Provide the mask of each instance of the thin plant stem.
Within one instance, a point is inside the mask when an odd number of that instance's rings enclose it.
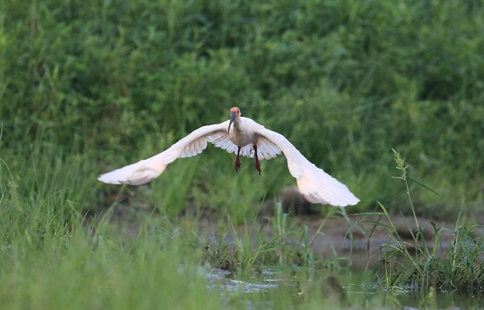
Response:
[[[309,243],[308,247],[311,247],[312,243],[313,244],[317,237],[320,233],[321,230],[325,224],[327,220],[333,212],[333,209],[330,209],[330,211],[323,220],[318,228],[316,232]]]
[[[402,171],[402,175],[400,176],[393,176],[393,178],[400,179],[404,181],[406,189],[406,194],[409,200],[409,201],[414,219],[415,220],[416,228],[418,231],[420,229],[414,206],[412,200],[407,180],[407,171],[408,165],[405,165],[405,158],[402,158],[400,154],[394,149],[392,147],[392,150],[394,154],[394,158],[397,165],[396,167],[397,169]]]

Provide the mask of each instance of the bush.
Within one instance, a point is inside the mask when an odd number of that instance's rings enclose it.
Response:
[[[361,207],[367,207],[395,190],[388,182],[392,146],[415,162],[415,175],[423,178],[439,192],[448,196],[448,207],[453,209],[463,194],[476,204],[479,200],[484,146],[483,129],[484,69],[483,6],[473,1],[422,1],[413,3],[380,1],[257,1],[253,2],[197,1],[31,1],[29,9],[15,1],[2,3],[0,17],[0,112],[4,135],[2,150],[5,161],[18,155],[25,159],[31,144],[52,143],[65,153],[84,153],[91,149],[97,150],[87,160],[99,162],[99,173],[108,165],[113,168],[135,160],[147,152],[146,144],[156,138],[162,148],[203,124],[218,122],[227,118],[230,106],[240,106],[244,114],[287,136],[308,158],[348,184],[363,200]],[[427,200],[426,193],[415,193],[416,205]],[[292,181],[288,175],[270,193]],[[394,196],[392,205],[399,206],[399,196]],[[215,154],[214,163],[227,154]]]

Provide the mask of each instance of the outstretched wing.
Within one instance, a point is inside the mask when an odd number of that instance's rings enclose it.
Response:
[[[176,143],[166,150],[152,157],[107,173],[102,175],[97,179],[105,183],[116,184],[124,184],[139,185],[147,183],[157,177],[165,170],[166,166],[174,161],[178,158],[191,157],[201,153],[207,146],[207,142],[211,142],[222,137],[227,136],[227,127],[222,123],[219,124],[204,126],[194,131]],[[231,143],[226,137],[227,141]]]
[[[204,126],[194,131],[187,136],[176,143],[166,150],[152,157],[107,173],[100,176],[98,179],[104,183],[140,185],[150,182],[157,177],[163,172],[167,165],[179,158],[191,157],[200,154],[207,146],[207,142],[213,143],[215,146],[223,149],[230,153],[237,153],[238,147],[229,140],[227,132],[228,126],[228,121],[219,124]],[[257,144],[258,148],[259,159],[269,159],[274,157],[281,153],[281,150],[275,145],[264,137],[260,137]],[[253,146],[251,144],[241,148],[240,155],[250,157],[254,156]]]
[[[335,206],[344,206],[357,204],[359,200],[347,187],[336,179],[319,168],[305,158],[283,135],[260,126],[256,132],[278,147],[284,154],[287,160],[288,167],[291,175],[297,179],[298,188],[300,192],[309,202],[314,203],[329,204]]]

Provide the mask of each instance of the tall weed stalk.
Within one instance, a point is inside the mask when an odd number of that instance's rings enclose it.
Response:
[[[431,289],[446,290],[456,290],[467,293],[484,293],[484,270],[480,267],[484,251],[482,227],[478,225],[467,227],[462,222],[462,215],[465,210],[465,199],[462,200],[456,222],[452,241],[445,242],[442,234],[450,229],[437,226],[433,221],[428,222],[433,231],[432,241],[425,237],[423,226],[419,224],[408,183],[407,166],[404,159],[397,151],[393,150],[397,170],[402,172],[401,176],[393,177],[404,182],[406,191],[416,228],[414,230],[407,222],[407,228],[411,237],[411,241],[404,240],[399,234],[386,207],[380,201],[378,204],[382,212],[372,214],[385,217],[389,224],[384,224],[379,220],[372,224],[385,228],[389,234],[390,242],[380,248],[381,260],[375,265],[375,272],[382,286],[387,289],[398,289],[426,291]],[[432,191],[433,190],[418,182],[416,183]]]

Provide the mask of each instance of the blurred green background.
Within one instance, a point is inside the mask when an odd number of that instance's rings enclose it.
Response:
[[[308,159],[346,184],[362,201],[353,211],[374,209],[380,200],[394,212],[408,212],[408,202],[401,182],[392,181],[391,175],[398,175],[390,148],[398,150],[408,161],[411,176],[439,193],[440,197],[411,181],[414,203],[421,214],[438,217],[455,214],[464,196],[470,208],[482,207],[482,187],[484,166],[484,7],[480,1],[434,0],[410,1],[362,0],[257,1],[45,0],[5,0],[0,3],[0,152],[3,193],[15,188],[34,203],[42,191],[59,197],[59,213],[66,207],[97,212],[111,203],[109,195],[118,193],[119,187],[101,184],[96,179],[99,174],[157,153],[199,126],[227,120],[230,106],[239,106],[243,114],[286,136]],[[238,175],[233,170],[234,156],[211,147],[196,158],[177,160],[153,183],[138,190],[138,204],[147,204],[169,215],[210,209],[233,214],[242,214],[276,194],[285,186],[295,184],[282,157],[262,163],[262,177],[257,174],[250,159],[244,159]]]

